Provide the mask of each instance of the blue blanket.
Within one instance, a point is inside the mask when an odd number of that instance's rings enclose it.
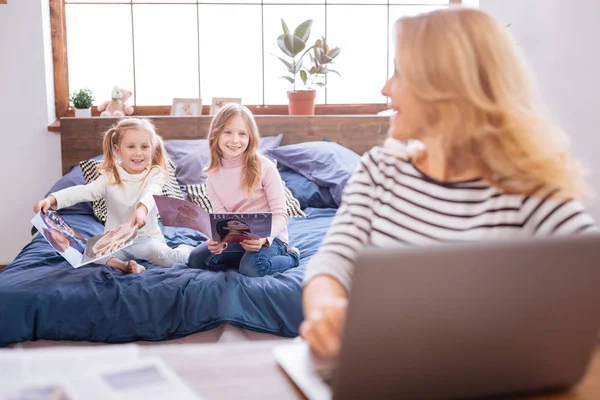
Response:
[[[301,304],[301,282],[308,259],[316,252],[335,213],[334,209],[308,209],[306,219],[290,219],[289,231],[292,245],[301,250],[301,263],[299,267],[280,274],[259,278],[246,277],[233,270],[222,272],[189,269],[184,265],[162,268],[145,264],[149,269],[142,274],[126,275],[119,270],[104,265],[92,264],[74,269],[38,234],[0,275],[0,346],[27,340],[79,340],[109,342],[123,342],[139,340],[155,341],[177,338],[196,332],[208,330],[226,322],[253,330],[291,337],[298,335],[298,327],[303,318]],[[67,213],[64,218],[86,237],[101,233],[104,227],[89,213]],[[189,229],[164,227],[163,231],[169,245],[173,247],[182,243],[197,245],[206,238]]]

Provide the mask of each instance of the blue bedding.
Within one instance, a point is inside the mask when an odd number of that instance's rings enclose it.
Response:
[[[316,251],[323,238],[336,210],[308,208],[306,219],[290,219],[289,230],[292,245],[301,250],[301,266],[281,274],[259,278],[246,277],[233,270],[222,272],[189,269],[184,265],[162,268],[145,264],[148,269],[143,274],[127,275],[117,269],[94,263],[75,270],[38,234],[0,275],[0,346],[28,340],[79,340],[109,342],[123,342],[139,340],[157,341],[177,338],[196,332],[208,330],[226,322],[252,330],[290,337],[297,335],[302,316],[301,299],[301,282],[307,262]],[[86,237],[101,233],[104,227],[85,209],[65,213],[64,218]],[[196,245],[207,238],[189,229],[165,227],[163,231],[169,245],[173,246],[183,243]]]

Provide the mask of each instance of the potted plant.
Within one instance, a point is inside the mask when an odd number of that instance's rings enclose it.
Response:
[[[291,76],[281,76],[292,84],[292,90],[287,92],[289,102],[288,109],[290,115],[314,115],[314,101],[316,94],[315,87],[325,87],[324,79],[327,73],[332,72],[340,75],[336,71],[329,69],[327,65],[333,62],[334,58],[338,56],[340,52],[339,48],[330,49],[327,45],[325,37],[317,40],[310,47],[306,48],[312,25],[313,20],[308,20],[302,23],[291,33],[283,19],[281,19],[283,34],[278,37],[278,46],[286,56],[290,57],[291,61],[278,57],[286,67]],[[304,67],[304,60],[307,53],[310,58],[310,66]]]
[[[70,99],[75,109],[75,117],[91,117],[91,108],[92,104],[95,100],[93,94],[90,89],[80,89],[71,95]]]

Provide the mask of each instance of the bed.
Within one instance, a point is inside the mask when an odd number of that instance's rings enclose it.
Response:
[[[0,274],[0,347],[27,341],[52,340],[115,343],[138,341],[160,341],[180,338],[200,332],[212,332],[224,326],[236,326],[243,332],[255,332],[284,337],[296,336],[299,324],[302,320],[301,297],[301,282],[307,262],[317,250],[335,213],[344,184],[361,154],[373,146],[382,143],[386,136],[388,120],[385,116],[256,116],[262,137],[279,137],[281,141],[264,153],[277,161],[283,180],[300,202],[307,217],[289,219],[290,244],[301,250],[301,266],[282,273],[262,278],[247,278],[234,270],[219,272],[191,269],[184,265],[162,268],[147,264],[147,271],[142,274],[127,275],[116,269],[97,264],[74,269],[38,234]],[[53,190],[84,183],[79,161],[96,157],[101,151],[101,134],[116,121],[112,118],[61,119],[61,135],[63,178],[53,186]],[[210,117],[156,117],[152,118],[167,145],[191,148],[205,137]],[[88,202],[60,211],[64,218],[87,238],[102,232],[104,226],[95,217]],[[164,227],[163,231],[168,244],[173,246],[184,243],[196,246],[207,238],[191,229]],[[180,158],[178,179],[183,179],[187,160]]]

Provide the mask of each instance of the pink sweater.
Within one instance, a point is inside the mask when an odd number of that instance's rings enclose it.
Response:
[[[261,165],[261,179],[255,190],[251,199],[246,197],[241,188],[241,183],[243,159],[243,155],[231,160],[222,159],[222,168],[208,173],[207,190],[214,212],[272,212],[272,228],[271,235],[268,239],[269,246],[275,236],[287,244],[289,240],[287,226],[288,217],[285,207],[285,197],[280,176],[274,164],[264,156],[259,156]]]

